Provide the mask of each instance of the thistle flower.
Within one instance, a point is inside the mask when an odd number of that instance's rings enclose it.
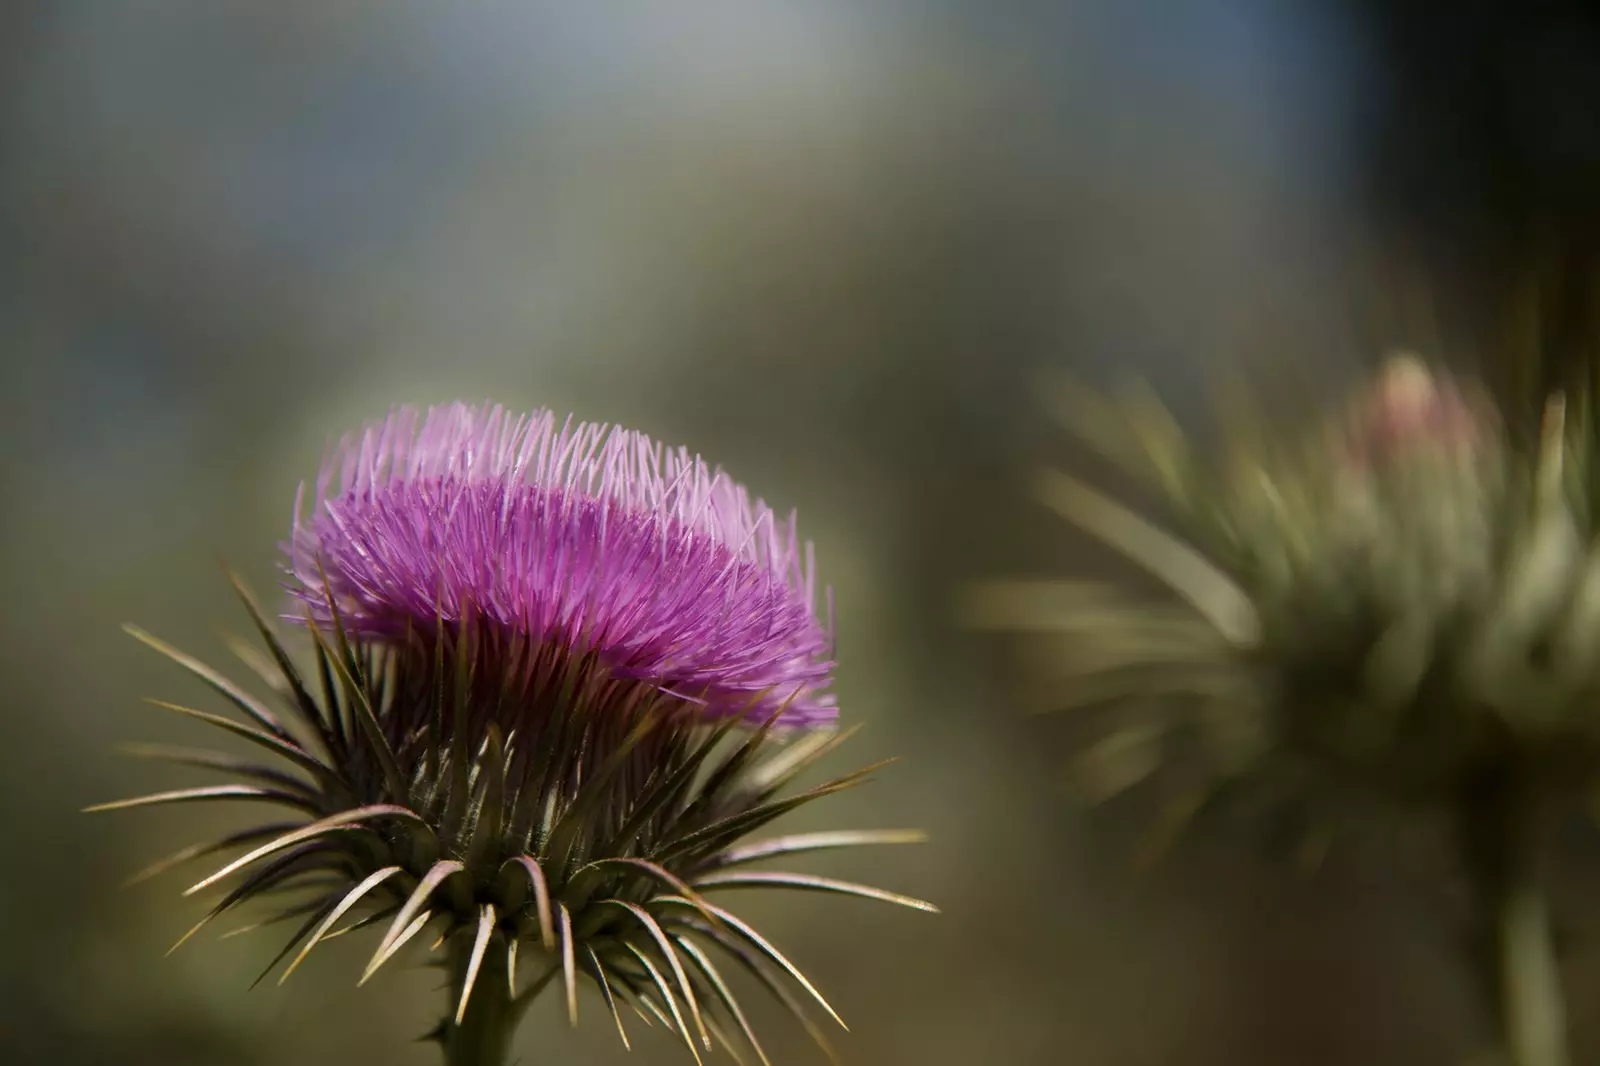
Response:
[[[162,793],[91,809],[232,798],[286,806],[294,816],[177,852],[151,870],[244,847],[247,851],[189,888],[191,895],[243,876],[181,941],[248,900],[287,895],[293,901],[268,921],[303,921],[270,965],[285,979],[320,942],[372,923],[385,928],[361,982],[426,930],[444,947],[455,999],[434,1033],[451,1063],[501,1063],[519,1012],[545,986],[560,981],[574,1023],[580,978],[598,988],[622,1036],[622,1009],[665,1023],[697,1058],[715,1039],[741,1062],[741,1046],[768,1061],[713,957],[713,949],[755,975],[828,1047],[802,1008],[802,996],[839,1018],[799,969],[745,921],[708,898],[728,889],[785,888],[858,896],[932,911],[932,905],[880,889],[806,874],[747,870],[763,859],[841,847],[921,840],[921,833],[897,830],[805,833],[745,844],[740,840],[789,811],[867,780],[877,765],[795,794],[787,786],[844,738],[835,732],[830,629],[817,620],[811,546],[719,470],[630,431],[456,405],[418,414],[406,409],[344,441],[322,473],[311,509],[298,502],[288,553],[288,590],[313,646],[314,671],[303,674],[244,587],[239,588],[268,652],[243,649],[287,714],[139,629],[131,632],[209,684],[248,721],[158,703],[243,737],[287,761],[288,771],[209,752],[150,752],[235,775],[237,783]]]
[[[1063,704],[1136,710],[1156,719],[1123,730],[1090,750],[1087,767],[1112,789],[1142,781],[1163,764],[1168,738],[1195,724],[1212,749],[1215,773],[1201,796],[1184,797],[1175,811],[1192,815],[1236,783],[1320,784],[1445,811],[1455,820],[1464,864],[1499,926],[1493,966],[1514,1059],[1520,1065],[1560,1063],[1560,1017],[1537,883],[1536,842],[1553,807],[1600,786],[1600,484],[1586,396],[1551,399],[1539,439],[1528,446],[1511,435],[1486,398],[1410,357],[1390,360],[1371,387],[1315,431],[1237,432],[1218,463],[1198,458],[1170,416],[1147,398],[1112,420],[1103,406],[1074,399],[1067,424],[1170,503],[1187,537],[1180,539],[1067,474],[1047,472],[1038,485],[1046,504],[1159,579],[1186,604],[1181,609],[1145,604],[1108,583],[1013,582],[980,588],[972,605],[981,624],[1056,637],[1049,653]]]

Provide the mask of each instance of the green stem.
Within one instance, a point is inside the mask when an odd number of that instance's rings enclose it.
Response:
[[[1567,1066],[1569,1060],[1565,1043],[1565,1022],[1559,973],[1551,943],[1546,902],[1537,884],[1514,885],[1501,902],[1497,932],[1505,1037],[1515,1066]]]
[[[504,947],[501,943],[491,943],[480,965],[466,1011],[459,1025],[454,1020],[470,958],[472,942],[470,934],[453,937],[449,946],[451,976],[449,1014],[437,1032],[445,1054],[446,1066],[506,1066],[520,1015],[520,1004],[512,999],[509,989]]]
[[[1565,1017],[1559,969],[1552,943],[1548,909],[1540,874],[1541,806],[1536,791],[1526,786],[1513,771],[1477,783],[1463,804],[1463,848],[1483,918],[1491,924],[1486,962],[1501,1047],[1507,1066],[1568,1066]]]

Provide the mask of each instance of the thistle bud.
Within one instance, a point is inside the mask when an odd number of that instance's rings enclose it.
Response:
[[[1579,787],[1600,777],[1600,577],[1588,482],[1587,437],[1566,426],[1562,402],[1551,403],[1540,448],[1518,448],[1481,395],[1411,357],[1397,357],[1320,431],[1267,432],[1255,448],[1233,447],[1227,464],[1176,461],[1170,440],[1130,419],[1123,450],[1106,449],[1128,469],[1167,491],[1181,536],[1149,521],[1068,475],[1052,472],[1040,482],[1047,504],[1166,583],[1192,610],[1181,629],[1169,610],[1141,604],[1118,585],[1079,582],[1044,611],[1045,584],[993,586],[980,593],[984,623],[995,627],[1061,633],[1071,641],[1074,670],[1062,683],[1067,702],[1088,691],[1096,702],[1170,707],[1166,730],[1140,727],[1147,745],[1186,722],[1225,723],[1226,777],[1299,766],[1414,800],[1455,797],[1479,769],[1512,748],[1554,786]]]

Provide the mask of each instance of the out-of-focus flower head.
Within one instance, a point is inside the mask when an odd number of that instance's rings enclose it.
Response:
[[[1413,358],[1391,359],[1343,408],[1317,426],[1233,422],[1213,458],[1203,455],[1148,395],[1119,406],[1071,394],[1067,426],[1155,492],[1173,514],[1172,533],[1073,477],[1052,470],[1041,475],[1038,488],[1046,504],[1162,581],[1184,605],[1149,604],[1118,583],[1019,581],[977,588],[971,607],[981,624],[1040,636],[1054,703],[1132,709],[1144,717],[1093,749],[1085,766],[1110,792],[1142,780],[1163,763],[1168,739],[1194,725],[1210,745],[1219,783],[1282,774],[1331,779],[1407,800],[1450,802],[1485,764],[1514,756],[1552,788],[1585,787],[1600,777],[1600,562],[1594,518],[1597,493],[1591,433],[1560,396],[1549,402],[1541,440],[1527,447],[1511,439],[1484,395]]]
[[[186,849],[151,869],[238,848],[246,852],[189,888],[192,894],[241,878],[189,935],[248,900],[285,893],[294,901],[277,917],[303,921],[268,971],[296,952],[283,978],[328,936],[373,922],[385,927],[362,981],[427,929],[445,946],[457,999],[435,1034],[454,1061],[498,1061],[506,1050],[461,1052],[502,1030],[473,1018],[516,1011],[550,982],[561,981],[574,1020],[580,977],[595,984],[621,1029],[619,1004],[665,1022],[696,1054],[718,1042],[763,1053],[712,957],[717,951],[753,973],[799,1015],[797,989],[833,1013],[798,969],[748,924],[706,897],[733,888],[791,888],[860,896],[932,910],[929,904],[875,888],[811,875],[746,869],[760,860],[835,847],[920,840],[915,831],[833,831],[741,843],[744,837],[805,803],[864,781],[876,766],[794,794],[793,779],[836,746],[830,632],[817,617],[810,545],[718,469],[629,431],[458,405],[399,412],[344,441],[324,469],[310,507],[301,500],[287,549],[293,614],[311,635],[315,668],[302,672],[243,588],[268,654],[242,652],[273,690],[282,711],[139,630],[135,633],[219,691],[248,722],[167,705],[248,739],[287,761],[290,772],[210,752],[149,752],[232,774],[238,781],[102,805],[106,808],[236,798],[287,807],[295,817]]]

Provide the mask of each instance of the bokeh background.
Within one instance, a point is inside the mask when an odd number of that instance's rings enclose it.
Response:
[[[124,876],[227,814],[77,815],[79,806],[169,785],[174,774],[118,757],[118,741],[195,738],[138,697],[198,698],[184,679],[119,632],[130,619],[209,659],[244,622],[215,563],[219,555],[270,589],[294,494],[333,436],[396,403],[487,398],[625,423],[714,457],[781,507],[797,506],[838,597],[843,713],[866,724],[854,757],[906,756],[876,783],[806,817],[831,824],[927,826],[932,844],[817,865],[935,899],[941,918],[809,896],[757,913],[853,1023],[839,1050],[855,1064],[1452,1064],[1467,1061],[1482,1025],[1447,884],[1381,844],[1337,852],[1314,878],[1262,858],[1245,833],[1205,830],[1142,873],[1127,858],[1146,810],[1081,811],[1064,785],[1060,730],[1019,712],[1004,654],[953,624],[953,590],[972,579],[1109,567],[1026,499],[1027,464],[1061,451],[1036,394],[1039,372],[1065,366],[1095,381],[1145,373],[1180,411],[1195,412],[1219,366],[1294,364],[1334,376],[1397,343],[1470,360],[1486,349],[1525,252],[1583,261],[1600,192],[1600,33],[1586,5],[1369,3],[1262,0],[929,0],[448,5],[421,3],[153,1],[0,5],[0,669],[0,1058],[17,1064],[432,1063],[435,1049],[409,1043],[437,1010],[431,974],[396,971],[354,991],[355,945],[334,944],[283,989],[247,987],[276,944],[248,936],[161,953],[197,917],[176,876],[122,890]],[[584,1000],[589,1025],[570,1033],[547,1002],[523,1028],[523,1063],[626,1061],[597,999]],[[1581,905],[1573,905],[1571,991],[1579,1061],[1600,1052]],[[823,1061],[776,1011],[759,1009],[779,1062]],[[668,1038],[638,1032],[630,1062],[681,1061]]]

